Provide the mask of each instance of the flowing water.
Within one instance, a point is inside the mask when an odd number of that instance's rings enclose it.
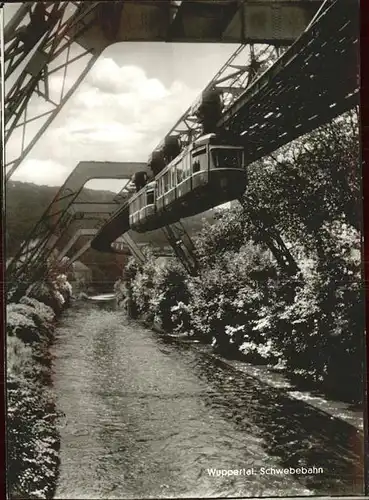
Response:
[[[339,428],[324,415],[311,410],[302,403],[285,398],[282,392],[266,386],[252,378],[239,374],[190,344],[170,343],[163,337],[126,318],[123,312],[105,309],[93,304],[78,304],[65,313],[57,329],[53,353],[55,357],[53,375],[58,408],[65,416],[61,420],[60,473],[55,498],[123,499],[132,498],[259,496],[296,496],[318,494],[360,494],[362,490],[361,463],[361,440],[347,424]],[[281,473],[263,474],[262,468],[302,468],[322,467],[323,472],[300,474]],[[220,469],[239,469],[238,475],[216,476]]]

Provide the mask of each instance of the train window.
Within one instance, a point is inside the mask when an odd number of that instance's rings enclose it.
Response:
[[[174,188],[176,185],[176,173],[177,165],[173,165],[171,169],[171,188]]]
[[[187,178],[190,174],[190,166],[189,155],[186,155],[184,158],[184,178]]]
[[[207,161],[206,148],[204,147],[202,148],[197,150],[192,153],[192,172],[195,173],[200,171],[201,170],[207,170]]]
[[[169,189],[169,173],[167,170],[163,176],[164,184],[164,193],[166,193]]]
[[[171,188],[171,172],[172,171],[168,170],[165,175],[166,179],[166,192],[168,192]]]
[[[147,205],[153,205],[154,203],[154,190],[151,190],[147,192]]]
[[[185,155],[183,158],[182,162],[183,168],[183,180],[186,179],[187,175],[187,169],[188,155]]]
[[[221,148],[214,148],[210,151],[212,151],[212,157],[213,163],[215,168],[242,168],[243,164],[243,152],[241,149]]]
[[[184,159],[183,159],[177,164],[176,168],[177,184],[179,184],[184,178],[184,167],[185,169]]]
[[[199,172],[201,167],[200,164],[199,158],[200,157],[196,158],[197,159],[193,161],[192,166],[192,172],[194,173]]]

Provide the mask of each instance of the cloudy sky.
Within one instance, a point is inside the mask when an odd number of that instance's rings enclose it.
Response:
[[[146,161],[148,156],[185,110],[189,107],[209,81],[237,47],[233,45],[202,44],[128,43],[120,43],[112,46],[104,51],[71,99],[14,174],[12,179],[50,185],[61,185],[79,161]],[[72,65],[68,74],[67,86],[71,85],[80,72],[84,64],[82,60]],[[9,160],[19,148],[20,130],[9,143],[7,153]],[[56,72],[50,79],[51,91],[55,93],[61,90],[62,76]],[[88,187],[101,188],[118,188],[116,182],[106,181],[90,181]],[[33,100],[29,116],[45,109],[45,104],[39,100]],[[79,52],[79,47],[72,47],[75,53]]]

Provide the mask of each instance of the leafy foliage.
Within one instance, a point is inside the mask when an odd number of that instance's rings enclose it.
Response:
[[[204,342],[209,342],[223,355],[285,366],[289,373],[311,382],[343,398],[360,400],[362,395],[363,307],[360,248],[361,233],[360,173],[357,113],[353,110],[327,125],[281,149],[275,155],[250,165],[248,186],[241,206],[222,212],[215,224],[206,224],[195,240],[201,267],[200,276],[186,277],[174,262],[160,267],[152,256],[145,265],[124,277],[126,285],[137,308],[138,315],[161,321],[167,330],[193,335]],[[273,248],[263,234],[264,228],[281,241],[297,264],[297,271],[293,276],[284,269]]]
[[[8,458],[8,479],[11,498],[49,498],[53,496],[59,461],[58,456],[59,438],[56,426],[57,417],[54,400],[48,388],[50,381],[51,358],[48,347],[52,339],[53,322],[57,314],[65,303],[65,299],[71,295],[71,288],[64,276],[57,276],[52,284],[43,283],[29,291],[29,295],[22,297],[19,303],[8,303],[7,308],[7,386],[8,406],[7,410]],[[53,305],[54,309],[44,303],[42,299]]]
[[[56,475],[59,461],[57,451],[59,446],[58,439],[55,433],[54,421],[56,417],[54,406],[43,389],[36,384],[30,382],[26,384],[21,380],[16,380],[9,376],[8,383],[8,478],[9,487],[12,498],[51,498],[53,493],[53,479]]]

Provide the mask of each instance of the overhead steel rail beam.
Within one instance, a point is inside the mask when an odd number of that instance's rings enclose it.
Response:
[[[100,7],[85,20],[90,24],[93,17],[95,21],[92,27],[76,38],[77,42],[86,49],[92,46],[100,52],[112,43],[131,41],[206,43],[212,42],[233,43],[261,43],[290,44],[306,26],[322,2],[322,0],[264,0],[218,0],[214,1],[204,0],[185,1],[165,0],[130,0],[118,2],[100,2]]]
[[[222,93],[224,110],[227,110],[237,99],[259,74],[272,64],[281,50],[281,47],[269,46],[271,45],[257,47],[241,44],[235,51],[207,85],[204,89],[203,93],[209,90],[217,89]],[[184,147],[202,134],[202,127],[196,115],[196,107],[201,95],[185,112],[170,130],[161,142],[156,149],[160,149],[168,137],[174,137],[178,138]]]
[[[251,85],[224,114],[218,124],[219,128],[227,129],[241,138],[246,150],[246,163],[248,164],[271,153],[280,147],[336,117],[355,106],[359,100],[358,69],[359,3],[355,0],[334,0],[326,3],[326,8],[320,12],[318,19],[312,24],[280,59]]]
[[[129,217],[129,204],[126,200],[119,209],[115,212],[98,232],[91,242],[91,246],[92,248],[101,252],[114,253],[115,251],[112,245],[122,234],[129,230],[129,226],[126,225]]]
[[[14,283],[20,280],[23,274],[35,276],[45,261],[46,255],[50,253],[50,249],[55,243],[55,235],[60,235],[61,230],[66,228],[74,219],[74,214],[70,213],[70,207],[75,203],[78,196],[87,182],[92,179],[104,179],[108,178],[123,179],[131,178],[138,171],[147,171],[147,163],[131,162],[80,162],[69,176],[52,201],[38,222],[32,230],[16,255],[7,267],[7,280]],[[38,241],[37,247],[32,243]]]
[[[297,135],[281,130],[280,135],[282,140],[269,142],[271,148],[278,149],[277,141],[282,145],[328,121],[353,106],[358,99],[356,73],[358,66],[357,41],[359,9],[356,0],[329,0],[321,4],[313,19],[293,46],[293,50],[287,50],[277,63],[272,65],[271,47],[254,49],[248,46],[241,45],[223,66],[204,90],[219,89],[224,95],[224,114],[218,125],[219,129],[228,128],[237,134],[242,134],[247,127],[240,131],[236,121],[241,119],[240,113],[244,105],[251,137],[257,133],[264,137],[266,120],[273,116],[272,121],[279,118],[280,128],[288,127],[291,121],[284,123],[285,113],[292,115],[292,124],[297,102],[297,112],[306,111],[308,116],[301,112],[301,121],[294,123]],[[179,138],[184,146],[201,135],[202,130],[195,113],[196,105],[191,105],[171,129],[164,140],[158,145],[157,149],[161,148],[167,137],[172,136]],[[323,109],[331,106],[324,117],[323,112],[319,117],[320,105],[314,102],[314,90],[318,90],[317,101],[322,91],[327,98],[343,95],[329,71],[334,71],[348,77],[346,83],[349,89],[347,102],[341,101],[340,106],[333,106],[333,102],[323,103]],[[264,96],[263,109],[265,113],[259,117],[265,120],[254,122],[252,113],[249,117],[249,98],[254,97],[256,111],[260,111],[260,102]],[[270,85],[272,79],[280,72],[275,81],[279,86],[273,91]],[[247,63],[240,64],[239,60],[250,50]],[[278,94],[280,102],[269,102],[273,94]],[[269,106],[278,108],[278,112],[270,114]],[[302,131],[298,130],[302,125],[302,120],[306,120]],[[227,124],[231,117],[235,117],[231,125]],[[340,54],[341,49],[347,50],[348,54]],[[338,57],[340,62],[335,68],[335,61]],[[265,86],[264,95],[258,91]],[[287,101],[293,97],[294,106]],[[319,46],[321,36],[324,44]],[[316,111],[309,115],[310,108]],[[328,60],[333,52],[333,60]],[[349,95],[354,90],[356,96]],[[266,70],[269,64],[270,68],[265,72],[259,70]],[[322,70],[324,77],[318,74]],[[347,68],[352,74],[347,75]],[[302,62],[305,54],[306,61]],[[253,137],[252,149],[255,142]]]
[[[73,215],[68,224],[64,225],[64,227],[59,230],[57,236],[55,233],[46,239],[46,245],[42,253],[42,260],[47,260],[60,246],[64,240],[66,235],[69,233],[74,222],[79,222],[83,220],[85,226],[86,223],[91,224],[95,227],[98,223],[103,224],[106,222],[109,216],[115,210],[111,209],[109,212],[107,207],[102,208],[101,212],[98,212],[96,208],[92,206],[93,204],[76,203],[71,206],[87,205],[87,209],[86,212],[82,211],[66,210]],[[37,261],[40,257],[40,254],[37,255]],[[87,230],[91,230],[91,228],[84,228]],[[116,205],[112,206],[116,209]]]
[[[274,151],[283,145],[337,116],[352,107],[358,100],[357,58],[358,16],[358,5],[356,0],[336,0],[326,2],[315,20],[290,49],[285,52],[278,61],[253,83],[224,114],[218,124],[219,128],[227,128],[242,139],[246,149],[246,159],[248,164]],[[110,252],[111,243],[120,236],[122,224],[128,219],[128,203],[125,203],[108,221],[91,242],[92,247],[102,251]],[[340,75],[340,82],[338,86],[336,75]]]
[[[309,21],[322,0],[265,0],[218,0],[214,2],[199,0],[193,2],[168,0],[155,1],[131,0],[124,2],[28,2],[21,6],[5,27],[5,73],[8,90],[5,99],[6,144],[14,137],[18,152],[5,164],[6,178],[9,179],[78,87],[102,51],[110,44],[125,41],[145,41],[258,43],[289,44],[294,40]],[[89,59],[69,88],[66,84],[71,65],[86,55]],[[60,93],[51,93],[50,78],[56,74],[61,77],[62,85]],[[35,97],[43,101],[42,111],[34,113],[29,103]],[[73,49],[79,45],[78,55]]]
[[[127,250],[133,255],[138,262],[143,263],[146,259],[140,248],[145,244],[138,244],[127,234],[123,234],[115,244],[115,254],[127,254]],[[81,229],[77,230],[68,243],[57,257],[57,262],[61,262],[75,243],[77,242],[80,237],[87,236],[93,236],[97,233],[97,229],[92,228],[90,229]],[[68,258],[67,266],[69,267],[72,263],[83,255],[90,247],[90,240],[83,244],[83,246],[75,252],[71,258]],[[124,248],[126,251],[123,251],[123,246]]]

